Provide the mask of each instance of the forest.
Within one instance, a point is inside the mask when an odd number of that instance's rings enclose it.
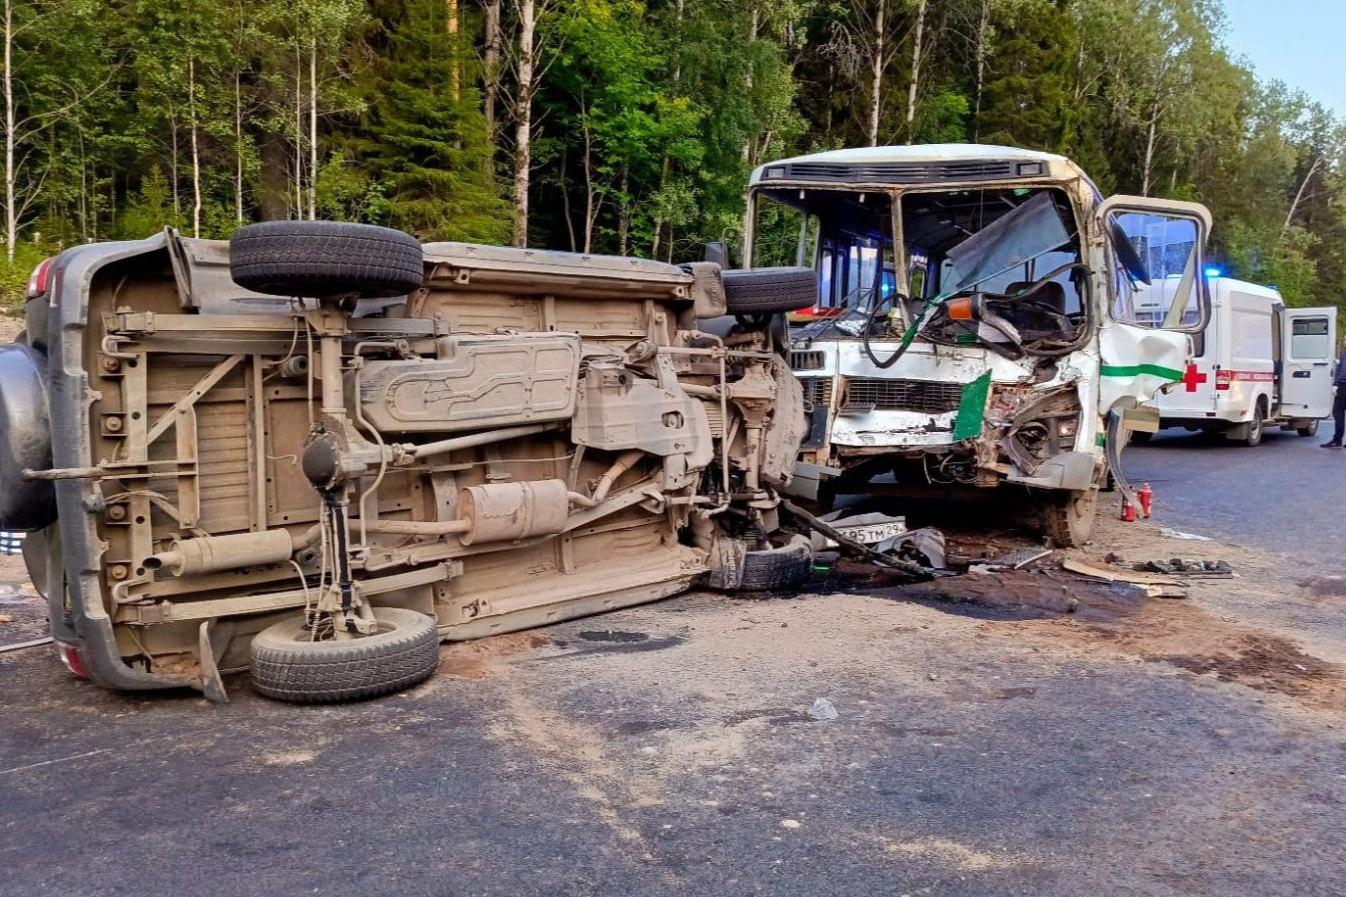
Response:
[[[699,257],[706,240],[733,241],[742,229],[744,183],[753,166],[789,155],[848,146],[944,142],[999,143],[1063,153],[1078,162],[1104,190],[1202,201],[1214,212],[1213,261],[1235,276],[1278,286],[1292,305],[1341,304],[1346,293],[1346,127],[1330,109],[1280,82],[1264,82],[1226,49],[1220,0],[472,0],[2,0],[4,106],[4,302],[17,304],[29,272],[43,257],[80,242],[145,237],[169,225],[193,236],[223,238],[244,222],[287,218],[327,218],[387,224],[426,239],[488,242],[683,260]]]

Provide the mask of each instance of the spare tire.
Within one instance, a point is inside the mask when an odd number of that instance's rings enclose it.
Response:
[[[236,283],[249,290],[270,295],[320,298],[342,296],[373,299],[405,295],[421,287],[424,281],[423,248],[416,238],[401,231],[369,225],[324,221],[279,221],[248,225],[237,230],[230,241],[230,273]]]
[[[812,269],[805,267],[776,267],[745,270],[724,270],[722,274],[727,313],[733,315],[766,315],[809,308],[817,304],[819,297],[818,276]]]
[[[257,634],[251,644],[251,675],[254,688],[263,695],[281,700],[302,703],[331,702],[361,699],[397,692],[425,680],[436,671],[439,659],[437,627],[434,618],[405,608],[373,608],[379,630],[373,634],[349,639],[312,641],[303,615],[268,627]]]
[[[56,520],[55,489],[50,481],[28,482],[22,476],[24,469],[46,470],[52,467],[52,446],[48,414],[47,387],[44,375],[45,360],[39,352],[25,345],[2,345],[0,349],[0,529],[29,532],[44,529]]]

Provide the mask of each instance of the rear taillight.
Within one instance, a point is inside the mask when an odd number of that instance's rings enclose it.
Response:
[[[77,646],[59,641],[53,641],[59,658],[69,671],[80,678],[86,679],[90,678],[85,668],[84,662]]]
[[[35,269],[30,277],[26,291],[25,300],[31,300],[46,295],[50,286],[50,275],[55,256],[45,260]]]
[[[1216,380],[1215,389],[1221,391],[1226,391],[1231,389],[1233,378],[1232,371],[1226,370],[1217,370],[1216,375]]]

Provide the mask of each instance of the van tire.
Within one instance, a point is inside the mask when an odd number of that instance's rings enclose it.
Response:
[[[1296,428],[1296,433],[1302,437],[1315,437],[1318,431],[1319,421],[1313,418],[1307,425]]]
[[[722,274],[727,314],[740,316],[767,315],[810,308],[817,304],[819,295],[817,274],[809,267],[774,267],[748,270],[724,270]]]
[[[1240,441],[1248,447],[1256,447],[1261,443],[1265,428],[1265,414],[1263,402],[1260,398],[1255,405],[1253,417],[1248,423],[1247,432]]]
[[[1084,546],[1089,540],[1096,520],[1098,488],[1082,490],[1048,496],[1041,505],[1044,534],[1059,548],[1076,548]]]
[[[56,521],[55,485],[49,481],[28,481],[22,476],[25,469],[46,470],[52,467],[52,443],[49,420],[46,360],[37,350],[20,343],[0,346],[0,530],[31,532],[43,529]]]
[[[319,703],[357,700],[398,692],[431,677],[439,663],[438,634],[434,618],[411,610],[391,607],[373,609],[380,631],[354,639],[310,641],[304,616],[298,616],[264,629],[254,637],[251,646],[251,676],[254,689],[267,697],[295,703]]]
[[[273,221],[240,227],[230,239],[230,272],[235,283],[254,292],[289,297],[327,297],[386,298],[405,295],[422,287],[424,280],[424,256],[421,244],[415,237],[394,229],[354,223],[323,221]]]
[[[795,535],[784,546],[761,550],[750,550],[745,553],[742,566],[742,575],[735,592],[760,592],[792,589],[802,584],[810,574],[812,563],[812,551],[810,542],[805,536]]]

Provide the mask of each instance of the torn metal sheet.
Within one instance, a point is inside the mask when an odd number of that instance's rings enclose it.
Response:
[[[906,559],[914,559],[920,562],[919,558],[924,558],[924,565],[939,569],[945,567],[945,539],[942,532],[934,528],[927,527],[901,534],[885,541],[876,546],[875,550],[884,554],[890,554]]]
[[[1179,587],[1181,583],[1159,574],[1134,571],[1089,561],[1077,555],[1067,553],[1062,560],[1062,566],[1065,570],[1100,580],[1150,586],[1157,585]]]

